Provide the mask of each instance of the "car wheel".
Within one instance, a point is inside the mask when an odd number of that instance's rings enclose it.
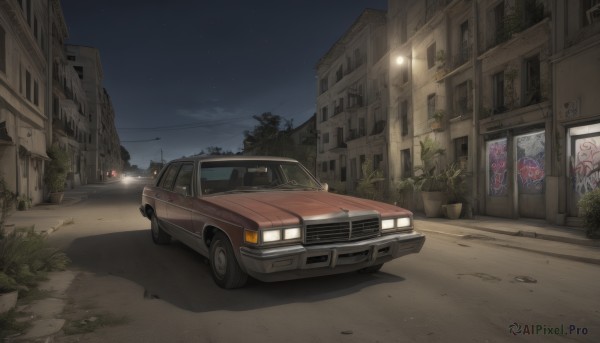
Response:
[[[378,272],[382,267],[383,265],[383,263],[379,264],[378,264],[363,268],[358,271],[361,273],[370,274]]]
[[[210,247],[210,264],[213,278],[216,284],[221,287],[227,289],[239,288],[245,285],[248,276],[240,267],[236,259],[230,242],[224,233],[218,232],[213,238]]]
[[[151,217],[151,231],[152,239],[155,244],[166,245],[164,244],[169,244],[171,241],[171,236],[162,229],[159,224],[158,219],[155,213],[153,213]]]

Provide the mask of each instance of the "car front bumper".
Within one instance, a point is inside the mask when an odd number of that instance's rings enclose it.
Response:
[[[381,264],[402,256],[420,251],[425,241],[425,235],[414,231],[406,233],[396,233],[359,241],[306,246],[302,245],[296,245],[281,247],[257,249],[241,246],[240,251],[242,268],[251,276],[262,281],[276,281],[310,277],[342,273],[354,271],[374,265]]]

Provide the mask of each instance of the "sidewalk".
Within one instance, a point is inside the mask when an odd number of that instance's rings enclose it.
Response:
[[[416,212],[415,217],[415,229],[426,234],[446,235],[458,239],[478,239],[505,247],[519,249],[546,255],[600,265],[600,241],[587,238],[583,229],[549,225],[544,220],[524,219],[515,220],[477,215],[474,219],[463,219],[451,220],[443,218],[427,218]],[[52,290],[50,297],[20,307],[18,311],[28,313],[32,325],[24,335],[16,338],[15,341],[46,341],[61,330],[64,322],[61,316],[66,300],[66,291],[76,276],[74,271],[51,273],[50,281],[39,287]],[[72,221],[70,207],[83,201],[104,187],[104,184],[90,184],[66,191],[62,204],[40,204],[26,211],[16,211],[6,222],[17,227],[35,226],[36,231],[50,234]],[[532,244],[532,239],[537,239],[536,244]],[[119,182],[118,178],[109,182]]]

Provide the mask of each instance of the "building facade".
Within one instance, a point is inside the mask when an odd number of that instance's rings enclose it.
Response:
[[[553,223],[575,225],[578,221],[577,200],[585,193],[600,186],[600,103],[597,95],[600,79],[600,1],[486,0],[445,0],[411,1],[389,0],[386,26],[388,39],[387,64],[387,124],[381,169],[384,173],[389,200],[393,200],[396,182],[412,175],[415,166],[420,164],[420,142],[429,137],[446,149],[446,154],[439,160],[440,165],[458,163],[473,174],[469,179],[470,209],[480,214],[511,218],[541,218]],[[340,177],[344,174],[331,174],[335,163],[322,163],[342,158],[341,154],[322,141],[317,154],[323,179]],[[317,124],[321,134],[338,130],[343,124],[328,125],[321,119]],[[334,97],[324,101],[322,86],[316,100],[318,110]],[[376,144],[364,140],[357,149],[372,149]],[[367,106],[365,117],[376,117],[376,110]],[[420,209],[418,197],[407,203],[413,208]],[[323,79],[326,68],[317,68],[318,79]],[[338,54],[337,63],[343,64],[343,54]],[[339,41],[322,60],[331,55]],[[369,69],[370,79],[376,74]],[[335,64],[327,73],[335,72]]]
[[[91,47],[76,45],[66,45],[66,56],[70,66],[76,71],[81,82],[85,94],[87,113],[86,112],[89,128],[89,135],[86,135],[85,149],[86,175],[87,180],[94,182],[104,181],[122,173],[122,164],[120,156],[120,142],[115,125],[115,112],[109,96],[102,84],[103,78],[103,71],[98,49]]]
[[[316,122],[318,139],[317,144],[317,176],[338,191],[351,193],[355,191],[358,181],[362,176],[361,166],[368,160],[377,168],[387,169],[389,144],[388,79],[387,19],[385,11],[366,9],[346,32],[317,63],[317,113]]]
[[[46,153],[51,144],[57,144],[69,154],[70,160],[67,187],[103,180],[108,175],[114,175],[121,172],[120,143],[114,124],[114,110],[108,96],[101,83],[102,73],[98,51],[93,48],[70,46],[71,50],[86,51],[80,54],[89,60],[87,73],[93,78],[85,78],[84,65],[75,63],[73,54],[68,55],[64,47],[68,33],[59,0],[0,0],[0,175],[7,183],[9,188],[29,203],[36,204],[45,201],[44,173],[45,165],[49,159]]]
[[[51,52],[49,41],[49,7],[52,1],[26,1],[0,0],[0,176],[4,178],[8,185],[19,197],[31,199],[33,203],[41,202],[43,197],[43,179],[44,161],[48,159],[46,149],[48,138],[46,128],[48,124],[48,100],[49,86],[47,68],[48,57]]]

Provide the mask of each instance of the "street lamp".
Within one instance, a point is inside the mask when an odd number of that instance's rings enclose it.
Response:
[[[399,65],[400,65],[404,64],[405,60],[404,56],[398,56],[396,59],[396,64]]]

